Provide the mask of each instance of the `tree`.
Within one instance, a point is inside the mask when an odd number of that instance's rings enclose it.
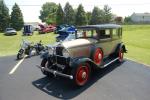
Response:
[[[92,12],[90,23],[91,24],[99,24],[103,23],[103,16],[102,18],[103,14],[103,11],[97,7],[94,7],[93,11]]]
[[[39,18],[40,18],[42,22],[45,22],[49,24],[50,23],[56,23],[56,12],[58,7],[59,6],[52,2],[46,2],[44,5],[43,3],[42,10],[40,10],[40,14]]]
[[[23,16],[21,11],[18,5],[17,6],[16,2],[12,9],[11,16],[11,26],[17,30],[17,31],[21,30],[22,26],[23,28],[24,23]]]
[[[108,23],[112,21],[112,16],[111,9],[108,5],[104,5],[103,11],[104,13],[103,17],[103,21],[104,23]]]
[[[86,25],[87,23],[87,19],[86,14],[82,5],[83,4],[80,4],[77,9],[76,17],[75,22],[76,25]]]
[[[124,23],[129,24],[131,24],[132,23],[131,16],[128,16],[124,18]]]
[[[10,16],[9,15],[9,10],[5,4],[3,0],[1,0],[0,3],[0,31],[4,31],[7,27],[9,27]]]
[[[65,20],[64,18],[65,23],[71,25],[75,23],[75,13],[72,7],[69,3],[70,2],[67,2],[64,8]]]
[[[90,24],[90,22],[92,14],[91,12],[86,12],[87,19],[87,23]]]
[[[62,8],[60,4],[59,3],[58,8],[56,14],[56,23],[59,25],[64,23],[64,13]]]

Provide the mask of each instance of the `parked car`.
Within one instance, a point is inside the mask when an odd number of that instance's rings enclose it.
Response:
[[[23,30],[23,35],[25,35],[30,36],[28,35],[33,35],[34,29],[32,25],[24,25]]]
[[[61,25],[56,26],[55,34],[58,34],[59,31],[66,30],[64,29],[70,26],[66,24],[63,24]]]
[[[90,79],[91,73],[94,72],[94,69],[107,67],[107,66],[116,61],[120,64],[123,60],[124,53],[128,52],[127,51],[125,46],[123,42],[122,41],[122,28],[120,25],[112,24],[103,24],[99,25],[90,25],[86,26],[78,27],[78,32],[83,34],[79,36],[76,32],[76,39],[75,39],[71,41],[64,41],[57,44],[53,46],[50,46],[48,52],[44,54],[43,53],[41,64],[39,67],[43,73],[43,74],[48,76],[49,77],[56,76],[60,76],[71,79],[74,84],[78,86],[84,86]]]
[[[67,38],[69,34],[76,34],[74,33],[78,30],[73,26],[68,26],[64,28],[58,31],[57,30],[58,37],[57,35],[56,40],[57,42],[65,40],[65,38]]]
[[[17,35],[17,31],[13,28],[6,28],[4,35],[10,36],[11,35]]]
[[[57,29],[56,28],[54,25],[50,25],[46,26],[40,24],[39,26],[40,26],[39,34],[43,34],[51,32],[53,32]]]

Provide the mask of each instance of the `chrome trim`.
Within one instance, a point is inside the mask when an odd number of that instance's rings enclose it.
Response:
[[[108,63],[103,66],[106,67],[112,63],[119,59],[119,57],[118,57],[114,59]]]

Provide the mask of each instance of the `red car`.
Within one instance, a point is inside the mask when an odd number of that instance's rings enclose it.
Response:
[[[48,25],[47,27],[43,25],[39,25],[41,29],[39,30],[39,34],[43,34],[51,32],[54,32],[56,29],[56,27],[52,25]]]

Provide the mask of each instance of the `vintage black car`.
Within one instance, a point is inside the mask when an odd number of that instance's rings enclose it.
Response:
[[[76,35],[76,39],[69,41],[65,41],[58,43],[54,46],[50,46],[48,52],[45,52],[42,56],[43,59],[40,66],[39,67],[43,73],[44,74],[50,77],[51,76],[60,76],[68,78],[72,80],[74,84],[78,86],[82,86],[86,84],[89,80],[92,72],[97,68],[103,68],[107,66],[116,61],[121,62],[123,61],[123,57],[124,55],[127,51],[122,41],[122,28],[120,25],[112,24],[103,24],[99,25],[90,25],[78,27],[78,33],[82,33],[82,35],[74,34]]]

